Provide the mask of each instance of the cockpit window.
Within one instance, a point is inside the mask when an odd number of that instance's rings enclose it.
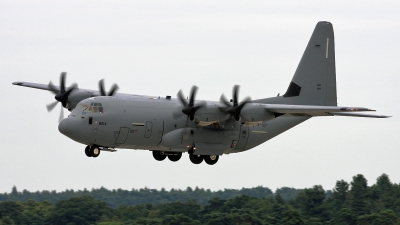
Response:
[[[101,103],[97,103],[93,102],[90,104],[90,106],[86,104],[81,105],[82,115],[86,115],[87,112],[96,113],[104,113],[104,109]]]

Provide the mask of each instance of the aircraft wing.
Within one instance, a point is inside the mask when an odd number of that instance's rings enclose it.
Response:
[[[26,82],[14,82],[11,84],[15,85],[27,87],[39,89],[46,90],[50,90],[47,84],[41,84]],[[57,87],[58,89],[58,86],[54,86]]]
[[[342,116],[365,117],[382,118],[386,118],[389,116],[377,115],[367,114],[355,113],[357,112],[376,111],[374,110],[362,107],[352,107],[330,106],[323,106],[301,105],[294,105],[272,104],[266,104],[265,109],[271,112],[280,114],[284,114],[287,116],[330,116],[335,115]]]

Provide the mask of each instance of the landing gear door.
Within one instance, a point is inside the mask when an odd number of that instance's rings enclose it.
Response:
[[[236,146],[235,149],[244,149],[245,146],[247,142],[249,134],[248,133],[249,131],[248,126],[242,126],[241,124],[239,132],[238,141]]]
[[[118,136],[115,142],[115,144],[124,144],[127,138],[129,132],[129,128],[123,127],[121,127],[119,132],[117,132],[118,134]]]

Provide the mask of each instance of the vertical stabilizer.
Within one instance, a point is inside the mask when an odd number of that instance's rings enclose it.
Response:
[[[336,83],[335,58],[334,37],[333,28],[331,22],[318,22],[298,66],[286,93],[283,96],[283,98],[290,98],[298,104],[337,106]]]
[[[297,105],[310,105],[333,106],[337,105],[336,83],[335,60],[334,35],[332,25],[330,22],[322,21],[317,23],[315,28],[298,66],[285,94],[283,96],[266,99],[261,99],[257,102],[270,103],[288,104]]]

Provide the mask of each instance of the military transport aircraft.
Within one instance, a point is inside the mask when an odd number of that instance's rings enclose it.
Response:
[[[75,141],[86,145],[85,152],[88,157],[98,157],[101,151],[115,151],[115,148],[150,150],[156,160],[162,161],[167,157],[172,161],[178,161],[184,152],[188,152],[190,161],[196,165],[204,161],[211,166],[218,161],[220,155],[241,152],[251,149],[295,126],[315,116],[343,116],[385,118],[389,116],[360,113],[362,111],[375,111],[367,108],[337,106],[335,62],[334,34],[331,22],[322,21],[317,24],[303,55],[285,94],[277,97],[253,100],[246,98],[239,103],[239,86],[234,86],[231,101],[222,95],[219,101],[199,101],[195,98],[198,87],[193,86],[189,97],[185,98],[183,92],[179,91],[176,99],[170,96],[160,97],[125,94],[116,93],[118,86],[114,85],[107,94],[105,90],[103,80],[99,80],[99,91],[80,89],[75,84],[66,89],[65,83],[66,73],[61,73],[60,80],[60,86],[40,84],[24,82],[13,82],[16,85],[52,91],[57,101],[47,106],[50,112],[59,101],[62,107],[58,129],[63,134]],[[67,118],[63,119],[63,107],[73,112]]]

